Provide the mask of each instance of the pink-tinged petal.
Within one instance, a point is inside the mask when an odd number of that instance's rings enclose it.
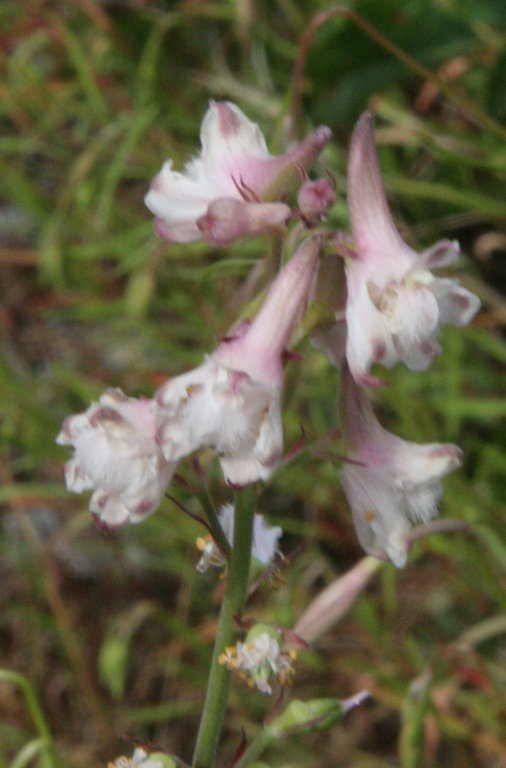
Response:
[[[473,318],[480,308],[480,301],[478,297],[464,288],[460,286],[457,280],[446,278],[435,278],[431,287],[439,306],[439,310],[442,323],[450,324],[461,327],[467,325]]]
[[[346,358],[351,371],[356,381],[364,386],[378,386],[382,381],[369,375],[369,370],[372,364],[379,362],[389,366],[395,359],[393,342],[386,317],[379,311],[371,299],[369,289],[365,281],[354,280],[349,277],[348,282],[349,294],[346,309],[347,336],[346,343]],[[354,267],[350,265],[348,272]]]
[[[262,514],[254,514],[252,550],[252,557],[262,565],[267,566],[272,562],[278,549],[278,542],[283,533],[281,528],[269,525]],[[199,547],[203,553],[196,569],[201,572],[207,571],[210,566],[223,567],[226,562],[216,544],[212,541],[205,541],[204,547]],[[235,521],[235,510],[233,504],[228,503],[222,506],[218,516],[221,528],[228,542],[232,546]]]
[[[278,526],[271,526],[261,514],[255,514],[254,518],[253,539],[253,545],[252,552],[253,558],[266,567],[272,562],[278,548],[278,543],[283,533],[282,528]]]
[[[462,453],[456,445],[435,443],[422,445],[406,441],[390,433],[381,427],[363,390],[356,384],[345,365],[342,376],[340,404],[342,431],[349,457],[339,475],[352,510],[359,540],[366,551],[380,558],[386,556],[399,568],[406,562],[409,534],[413,525],[419,522],[428,523],[437,513],[437,506],[442,493],[441,478],[461,465]]]
[[[354,604],[361,593],[365,590],[373,575],[377,572],[379,564],[375,558],[365,557],[324,589],[320,591],[297,621],[293,629],[294,635],[301,638],[310,644],[325,633],[345,615]]]
[[[225,246],[244,236],[256,236],[266,233],[282,233],[291,215],[291,209],[283,203],[263,203],[247,202],[230,198],[221,198],[210,203],[205,215],[197,219],[196,223],[199,231],[205,240],[212,245]]]
[[[289,152],[279,156],[270,155],[263,136],[258,126],[247,118],[237,106],[229,102],[211,102],[210,107],[204,119],[201,132],[202,150],[202,167],[204,176],[218,180],[224,190],[227,186],[232,193],[231,185],[251,192],[264,201],[272,201],[282,198],[300,179],[300,167],[308,169],[312,165],[330,138],[330,129],[322,126]],[[195,174],[195,165],[191,169]]]
[[[71,458],[64,466],[64,473],[67,489],[75,493],[80,493],[87,490],[91,490],[94,486],[93,481],[87,474],[84,474],[79,462]]]
[[[222,457],[220,461],[221,467],[227,483],[236,488],[241,488],[259,479],[267,481],[276,468],[282,456],[283,444],[283,437],[279,401],[279,397],[273,397],[263,415],[254,444],[250,447],[246,446],[247,450],[236,450],[227,457]]]
[[[152,412],[152,400],[128,398],[119,390],[108,390],[101,397],[98,403],[93,403],[86,412],[67,418],[56,441],[74,447],[74,456],[65,466],[66,487],[73,491],[94,490],[90,503],[90,509],[109,529],[127,522],[138,522],[157,508],[175,469],[175,465],[166,462],[156,440],[154,416]]]
[[[355,527],[360,544],[367,553],[381,559],[388,558],[396,567],[401,568],[406,564],[408,539],[411,526],[404,512],[404,499],[391,483],[385,481],[385,474],[377,469],[368,467],[363,468],[348,463],[338,474],[351,508]]]
[[[230,102],[218,102],[212,101],[202,123],[201,134],[203,174],[208,177],[216,178],[224,186],[240,184],[248,165],[268,159],[270,155],[263,135],[258,125],[252,122],[237,106]]]
[[[156,230],[160,237],[172,242],[193,242],[202,238],[196,222],[205,217],[212,202],[226,197],[252,204],[281,201],[290,190],[300,182],[300,170],[311,166],[329,139],[331,131],[324,127],[318,129],[292,150],[281,156],[270,155],[259,127],[248,119],[239,108],[228,102],[211,102],[202,124],[201,134],[202,154],[187,163],[182,173],[172,170],[172,161],[167,161],[153,181],[144,202],[157,218]],[[212,242],[222,239],[231,242],[229,232],[223,237],[211,234]],[[249,232],[254,235],[255,230],[250,221]]]
[[[344,248],[348,298],[345,314],[348,330],[346,357],[356,382],[365,385],[377,384],[378,380],[369,376],[369,369],[374,361],[390,368],[401,360],[412,370],[426,370],[441,350],[437,340],[439,325],[446,323],[464,325],[471,320],[479,306],[478,298],[461,288],[456,281],[434,278],[429,268],[452,264],[459,256],[459,246],[456,241],[442,240],[418,256],[400,237],[389,211],[380,173],[374,140],[373,119],[371,113],[364,113],[354,131],[351,143],[348,182],[348,196],[355,249]],[[343,247],[337,242],[338,253],[343,253]]]
[[[230,368],[244,371],[255,381],[274,387],[280,387],[282,379],[282,353],[289,340],[293,327],[300,321],[313,291],[317,275],[318,258],[322,242],[321,236],[313,236],[304,241],[292,258],[280,271],[271,285],[261,308],[246,332],[241,338],[223,342],[212,356]]]
[[[374,120],[371,112],[365,112],[359,120],[352,135],[348,168],[348,200],[353,236],[360,259],[367,261],[374,267],[383,271],[387,275],[396,276],[410,268],[416,260],[416,255],[401,238],[390,214],[380,173],[374,137]]]
[[[252,165],[247,170],[244,177],[247,184],[254,190],[261,189],[260,195],[263,200],[273,200],[283,198],[300,180],[300,168],[308,170],[315,162],[331,137],[331,130],[325,126],[320,126],[293,149],[281,156],[273,156],[268,160]]]
[[[438,303],[430,289],[424,285],[417,283],[411,286],[404,283],[396,284],[392,283],[382,297],[382,310],[388,318],[388,322],[397,356],[393,363],[397,362],[398,358],[402,359],[409,369],[417,371],[426,370],[440,350],[439,346],[436,341],[436,334],[440,320]]]
[[[221,458],[227,482],[233,485],[241,486],[270,475],[282,451],[282,435],[279,405],[279,391],[265,386],[252,380],[247,374],[228,369],[212,356],[196,369],[166,382],[156,393],[156,416],[158,424],[158,440],[167,461],[176,461],[203,447],[212,448]]]
[[[186,221],[180,221],[174,224],[170,224],[162,219],[154,218],[154,229],[156,234],[163,240],[168,242],[185,244],[195,242],[202,239],[202,234],[196,224],[196,220]]]
[[[445,239],[437,242],[432,246],[422,252],[419,257],[420,261],[419,263],[421,268],[429,270],[449,265],[455,262],[460,257],[460,246],[458,241]]]
[[[317,236],[306,240],[274,280],[259,312],[252,322],[244,322],[220,344],[216,351],[194,370],[168,380],[155,394],[155,413],[157,424],[157,438],[166,461],[174,462],[201,448],[211,448],[219,455],[227,482],[238,487],[270,476],[281,458],[283,443],[279,400],[282,386],[282,355],[293,327],[302,316],[315,282],[321,238]]]
[[[331,131],[323,125],[284,155],[276,156],[269,153],[262,133],[257,125],[248,119],[237,106],[229,102],[211,102],[210,107],[203,121],[201,133],[202,151],[202,173],[205,177],[217,179],[223,188],[232,184],[250,191],[265,201],[275,200],[285,195],[300,179],[300,168],[308,169],[315,161],[330,138]],[[193,175],[200,173],[200,166],[190,165]]]
[[[111,530],[121,527],[130,522],[130,512],[126,505],[119,497],[113,496],[109,496],[102,491],[96,491],[92,496],[90,500],[90,510],[94,516],[95,514],[99,521],[106,526],[107,530]]]
[[[221,187],[214,181],[201,176],[192,177],[172,170],[172,161],[167,161],[158,175],[153,179],[149,191],[145,197],[145,203],[155,216],[155,230],[160,237],[171,242],[192,242],[202,238],[196,224],[196,220],[205,213],[210,202],[217,197],[227,195],[228,187]],[[232,186],[231,193],[238,194]]]

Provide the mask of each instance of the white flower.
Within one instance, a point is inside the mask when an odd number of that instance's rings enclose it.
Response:
[[[282,532],[282,528],[269,525],[262,514],[254,514],[252,553],[252,558],[265,567],[273,561]],[[206,572],[210,566],[223,567],[226,561],[212,538],[208,536],[197,539],[197,546],[202,552],[202,556],[197,565],[198,572]],[[233,541],[235,512],[233,504],[224,504],[221,509],[218,518],[224,534],[231,546]]]
[[[243,486],[258,479],[268,479],[281,457],[283,444],[280,408],[280,397],[283,378],[282,355],[294,325],[302,316],[315,280],[320,242],[319,236],[307,239],[276,277],[254,322],[244,322],[197,368],[167,381],[155,394],[159,441],[167,461],[174,462],[202,447],[212,447],[220,457],[222,469],[228,482],[236,486]]]
[[[462,451],[455,445],[434,443],[422,445],[406,441],[384,430],[376,419],[363,390],[354,381],[345,365],[342,372],[341,412],[341,426],[347,449],[347,459],[339,476],[351,507],[359,541],[368,553],[382,559],[389,558],[399,569],[406,564],[409,533],[416,523],[427,524],[437,513],[437,506],[442,493],[441,478],[461,465]]]
[[[164,492],[170,481],[176,465],[166,461],[156,441],[155,424],[151,400],[126,397],[118,388],[107,391],[83,413],[71,416],[66,419],[57,438],[57,444],[74,446],[74,457],[65,464],[65,478],[68,489],[77,493],[87,490],[94,490],[90,503],[90,509],[105,528],[113,528],[129,522],[136,523],[143,520],[156,509]]]
[[[160,237],[173,242],[187,243],[203,239],[215,245],[224,245],[243,235],[256,234],[281,227],[290,216],[290,209],[282,200],[287,192],[300,180],[300,168],[307,168],[314,162],[330,137],[330,130],[324,126],[319,128],[291,151],[281,156],[273,156],[269,152],[259,127],[248,119],[238,107],[231,103],[211,101],[201,127],[202,153],[187,164],[183,173],[172,170],[172,162],[168,160],[154,179],[145,200],[147,206],[155,215],[155,228]]]
[[[136,748],[131,759],[124,756],[117,758],[115,761],[108,764],[108,768],[176,768],[176,763],[172,758],[164,754],[158,752],[148,755],[142,748]]]
[[[403,241],[392,220],[381,179],[375,146],[373,119],[371,113],[364,113],[356,126],[352,138],[348,171],[348,196],[355,254],[346,259],[348,297],[346,310],[347,336],[346,355],[351,372],[357,382],[366,385],[380,383],[369,375],[370,366],[377,361],[390,368],[402,359],[411,370],[424,371],[441,349],[437,341],[439,326],[446,323],[463,326],[470,322],[479,308],[479,298],[460,286],[457,280],[434,277],[430,269],[453,263],[459,256],[458,242],[443,240],[419,255]]]
[[[278,389],[254,380],[244,372],[223,365],[211,355],[198,368],[167,381],[156,393],[156,415],[161,446],[165,457],[169,462],[174,462],[200,448],[211,446],[220,457],[221,465],[227,481],[234,486],[242,486],[259,479],[268,479],[282,454],[282,432]]]
[[[250,685],[255,687],[263,693],[272,694],[272,689],[269,681],[272,676],[282,685],[286,685],[290,683],[294,672],[292,662],[297,656],[295,649],[287,652],[281,650],[279,633],[271,627],[265,627],[266,631],[262,631],[263,625],[257,625],[250,631],[244,643],[238,641],[235,646],[228,646],[219,658],[219,663],[233,671]]]

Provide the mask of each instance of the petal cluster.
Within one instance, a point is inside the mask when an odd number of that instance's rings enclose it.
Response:
[[[173,475],[175,464],[166,461],[156,441],[155,419],[151,407],[153,401],[126,397],[118,388],[107,391],[83,413],[66,418],[57,439],[58,444],[73,446],[75,455],[65,464],[65,478],[68,489],[75,492],[94,490],[89,504],[91,510],[103,526],[113,528],[129,522],[134,523],[142,521],[158,507],[162,496]]]
[[[339,475],[351,508],[359,540],[366,552],[382,559],[387,558],[399,568],[405,565],[408,552],[408,538],[413,525],[429,522],[437,513],[437,507],[442,491],[441,478],[461,465],[462,451],[455,445],[434,443],[422,445],[403,440],[383,429],[377,420],[362,388],[357,385],[345,365],[342,376],[341,395],[341,421],[348,457]]]
[[[272,690],[269,679],[274,678],[282,685],[290,684],[294,672],[292,663],[296,656],[296,651],[285,652],[281,649],[279,633],[269,627],[266,631],[261,631],[261,624],[249,631],[245,642],[237,642],[235,646],[228,646],[219,658],[219,663],[228,667],[251,686],[255,686],[262,693],[271,694]]]
[[[155,229],[161,238],[174,242],[185,243],[203,240],[215,245],[225,245],[244,235],[256,235],[284,227],[291,214],[290,208],[283,202],[285,195],[300,179],[300,169],[311,167],[330,137],[330,130],[322,126],[289,152],[280,156],[271,155],[259,127],[247,118],[237,106],[229,102],[211,102],[201,126],[201,155],[188,163],[182,173],[173,170],[171,160],[167,161],[153,181],[145,200],[147,206],[155,215]]]
[[[448,323],[463,327],[474,317],[480,303],[477,297],[459,285],[458,280],[434,277],[430,269],[453,263],[459,257],[459,245],[454,241],[443,240],[419,255],[404,242],[396,228],[389,210],[382,181],[375,147],[373,117],[365,112],[357,124],[352,137],[348,174],[348,198],[355,253],[346,258],[347,298],[346,312],[347,334],[346,357],[355,380],[365,385],[380,383],[369,375],[370,366],[376,361],[390,368],[401,360],[412,370],[423,371],[441,351],[437,339],[439,326]]]
[[[212,448],[219,456],[227,482],[237,486],[245,485],[258,479],[268,479],[281,455],[282,449],[282,433],[278,390],[253,379],[241,369],[227,367],[211,355],[205,362],[191,371],[168,380],[156,393],[156,416],[160,445],[167,461],[175,462],[200,448]]]

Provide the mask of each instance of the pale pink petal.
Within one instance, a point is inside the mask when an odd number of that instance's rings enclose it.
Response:
[[[206,213],[196,220],[197,228],[205,240],[212,245],[225,246],[244,236],[256,236],[266,233],[282,233],[291,215],[291,209],[283,203],[263,203],[247,202],[230,198],[221,198],[210,203]]]
[[[174,243],[191,243],[202,239],[202,234],[196,224],[196,220],[184,221],[180,220],[173,225],[159,218],[154,218],[154,227],[155,233],[162,239]]]
[[[289,340],[293,327],[301,319],[313,290],[317,276],[318,258],[322,242],[321,236],[313,236],[304,241],[295,254],[280,271],[270,287],[267,295],[261,308],[245,334],[239,338],[229,339],[220,345],[213,356],[229,368],[244,371],[255,381],[274,387],[280,387],[282,380],[282,353]]]
[[[380,380],[369,375],[369,369],[373,363],[380,362],[390,366],[396,359],[391,333],[389,329],[387,318],[380,312],[372,301],[367,283],[353,280],[351,275],[348,284],[349,294],[346,309],[347,336],[346,343],[346,358],[351,371],[356,381],[364,386],[373,386],[381,384]]]
[[[281,528],[271,526],[266,520],[262,514],[255,513],[254,518],[252,548],[252,554],[253,558],[265,566],[272,562],[276,552],[279,540],[283,533]],[[232,546],[235,521],[235,512],[233,504],[224,504],[219,513],[219,522],[228,541]]]
[[[457,326],[466,326],[473,318],[480,307],[480,301],[476,295],[463,288],[456,280],[447,278],[435,278],[431,287],[439,306],[439,310],[442,323],[451,324]]]
[[[374,140],[373,116],[365,112],[358,122],[352,137],[349,166],[348,191],[354,248],[344,252],[348,294],[346,310],[347,335],[346,356],[355,381],[363,385],[374,385],[379,381],[369,375],[370,366],[376,361],[389,368],[401,360],[412,370],[425,371],[441,350],[437,340],[439,327],[445,323],[464,325],[471,320],[479,306],[479,300],[452,280],[434,278],[429,269],[453,263],[460,255],[457,241],[443,240],[418,255],[400,237],[389,211],[380,173]]]
[[[409,369],[419,371],[426,370],[440,350],[439,346],[436,341],[436,335],[440,320],[438,302],[429,288],[419,283],[412,285],[390,283],[382,299],[382,311],[386,317],[398,358],[402,359]]]
[[[461,465],[462,454],[458,447],[450,444],[433,444],[421,445],[404,440],[386,431],[378,422],[363,389],[358,386],[344,365],[342,378],[340,403],[342,431],[348,458],[339,474],[352,511],[359,540],[366,551],[380,558],[386,556],[399,568],[406,562],[409,535],[413,525],[419,522],[428,523],[437,513],[437,507],[442,491],[441,478]]]
[[[253,381],[247,374],[228,369],[211,356],[202,365],[186,374],[169,380],[156,392],[158,431],[160,444],[166,459],[173,462],[200,448],[207,447],[214,449],[221,459],[227,481],[233,485],[242,486],[259,479],[266,479],[272,472],[282,450],[281,416],[279,410],[279,391]]]
[[[217,179],[222,188],[234,186],[250,191],[265,201],[278,199],[288,192],[300,179],[300,168],[310,168],[330,138],[331,132],[327,127],[322,126],[284,155],[276,156],[269,153],[262,133],[257,125],[248,119],[238,107],[230,102],[211,102],[203,122],[201,134],[202,148],[202,172],[197,159],[189,168],[194,176]]]
[[[407,558],[407,543],[411,526],[406,513],[406,504],[402,493],[396,489],[392,482],[388,482],[388,476],[376,467],[361,467],[351,464],[346,464],[343,470],[338,473],[350,505],[357,534],[360,544],[367,553],[382,559],[387,556],[396,567],[401,568],[405,565]]]
[[[419,259],[419,263],[421,268],[429,270],[449,265],[455,262],[460,257],[460,246],[458,241],[445,239],[437,242],[432,246],[421,252]]]
[[[94,490],[90,503],[90,509],[108,528],[128,522],[138,522],[156,509],[175,469],[175,464],[166,462],[156,441],[155,424],[151,401],[146,399],[127,398],[120,390],[107,390],[98,402],[91,405],[86,412],[66,419],[56,442],[74,447],[74,456],[65,466],[66,487],[73,491]]]
[[[380,173],[375,144],[373,115],[366,111],[359,120],[352,135],[348,168],[348,201],[353,235],[359,259],[369,262],[388,277],[390,273],[394,276],[403,271],[409,270],[416,260],[416,254],[402,240],[390,214]]]
[[[203,238],[196,222],[201,221],[201,229],[213,244],[229,244],[235,230],[239,236],[270,230],[286,220],[286,209],[279,208],[261,212],[241,213],[242,220],[235,224],[229,217],[208,208],[210,204],[223,198],[233,199],[244,204],[256,205],[260,203],[277,202],[281,205],[286,194],[300,182],[300,169],[309,167],[316,159],[330,137],[329,128],[321,127],[290,151],[280,156],[270,155],[260,129],[243,114],[239,108],[228,102],[211,102],[202,124],[201,135],[202,148],[201,155],[187,163],[182,173],[172,170],[172,161],[167,161],[153,181],[144,202],[156,217],[155,227],[159,236],[171,242],[193,242]],[[211,222],[218,217],[222,228],[213,232]]]

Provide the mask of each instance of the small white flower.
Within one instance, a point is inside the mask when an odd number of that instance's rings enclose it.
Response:
[[[278,547],[278,541],[282,534],[282,529],[268,524],[262,514],[254,514],[252,553],[253,558],[266,568],[273,560]],[[197,546],[203,552],[197,567],[198,572],[206,572],[210,566],[223,567],[226,563],[225,559],[211,537],[207,536],[197,539]],[[219,520],[224,534],[231,546],[233,541],[235,512],[233,504],[224,504],[220,511]]]
[[[356,126],[352,138],[348,171],[348,198],[355,254],[346,258],[346,270],[348,295],[346,311],[347,333],[346,355],[350,369],[357,383],[368,385],[381,383],[369,375],[369,368],[375,361],[392,368],[401,359],[412,370],[421,371],[426,369],[441,350],[437,340],[439,326],[443,324],[468,325],[478,310],[480,303],[476,296],[460,286],[457,280],[434,277],[430,269],[453,263],[459,256],[458,242],[443,240],[419,255],[403,241],[392,220],[381,179],[374,139],[373,116],[365,112]]]
[[[261,693],[272,694],[272,689],[269,680],[274,677],[281,685],[290,684],[294,671],[292,662],[297,656],[295,649],[287,652],[281,650],[279,633],[269,627],[266,631],[261,631],[261,627],[258,625],[249,632],[245,642],[237,642],[235,646],[228,646],[219,658],[219,663],[233,671],[251,687],[255,686]]]
[[[352,510],[355,525],[360,543],[368,553],[381,559],[388,558],[399,568],[406,565],[409,533],[416,523],[427,524],[437,513],[437,506],[442,494],[441,478],[461,465],[462,451],[455,445],[434,443],[422,445],[403,440],[383,429],[377,420],[363,390],[354,381],[347,367],[343,365],[341,401],[341,422],[348,458],[339,474],[340,479]]]
[[[129,522],[137,523],[142,521],[158,507],[161,498],[172,477],[176,464],[167,462],[156,442],[155,421],[152,411],[152,401],[126,397],[118,388],[107,391],[83,413],[71,416],[66,419],[56,440],[59,445],[70,445],[74,447],[74,456],[65,464],[65,478],[68,489],[77,493],[87,490],[94,490],[90,503],[90,509],[104,527],[113,528]]]
[[[290,208],[282,201],[285,195],[300,179],[300,168],[308,168],[316,159],[330,137],[330,130],[324,126],[319,128],[291,151],[281,156],[271,156],[259,127],[248,119],[238,107],[231,102],[211,102],[201,126],[202,154],[188,163],[182,173],[172,170],[172,162],[168,160],[154,179],[145,200],[147,206],[156,215],[155,228],[160,237],[169,241],[185,243],[203,239],[215,245],[225,245],[244,235],[254,235],[282,227],[290,216]]]
[[[280,408],[280,398],[283,379],[282,354],[295,324],[303,314],[316,277],[320,238],[313,237],[306,240],[273,281],[262,307],[253,321],[243,323],[198,367],[186,373],[168,380],[155,394],[157,423],[160,444],[167,461],[174,462],[200,448],[207,447],[214,449],[219,456],[227,482],[235,486],[241,486],[270,476],[281,457],[283,444]]]
[[[108,768],[175,768],[175,761],[168,756],[157,753],[153,753],[153,758],[140,748],[136,748],[131,759],[125,756],[118,757],[115,761],[108,764]]]

